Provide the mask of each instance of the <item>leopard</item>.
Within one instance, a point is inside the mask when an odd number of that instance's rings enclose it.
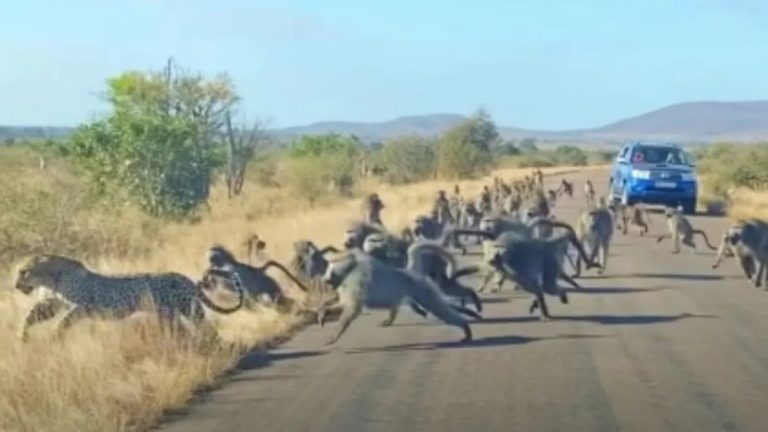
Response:
[[[39,254],[30,258],[19,267],[14,288],[28,296],[41,291],[36,303],[26,317],[21,332],[21,340],[26,341],[31,326],[51,319],[64,308],[69,309],[56,326],[59,335],[81,319],[98,315],[120,320],[141,310],[147,299],[151,301],[162,323],[172,325],[177,322],[189,327],[205,324],[205,312],[202,305],[217,313],[227,315],[236,312],[243,306],[244,290],[239,277],[231,271],[206,272],[200,282],[194,282],[186,276],[176,272],[105,275],[89,269],[83,262],[65,256],[50,254]],[[214,303],[205,293],[213,287],[213,277],[228,277],[232,279],[234,288],[238,295],[238,303],[231,307],[223,307]]]

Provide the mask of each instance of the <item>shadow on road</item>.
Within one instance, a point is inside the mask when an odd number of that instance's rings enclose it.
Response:
[[[430,343],[415,343],[392,345],[381,347],[361,348],[357,349],[345,350],[345,354],[360,354],[380,352],[415,351],[420,351],[442,349],[462,349],[484,347],[509,346],[521,345],[539,341],[550,340],[585,339],[593,339],[607,337],[603,335],[574,334],[568,334],[556,336],[536,338],[512,335],[504,336],[490,337],[474,340],[468,343],[459,341]]]
[[[714,319],[719,317],[712,315],[705,315],[684,313],[675,315],[594,315],[570,316],[562,316],[552,315],[552,322],[561,321],[573,321],[590,322],[603,325],[637,325],[656,324],[672,322],[690,318]],[[486,318],[481,321],[474,322],[473,324],[495,324],[516,323],[539,322],[540,318],[537,316],[517,316],[513,317]]]
[[[326,353],[323,351],[288,351],[284,352],[262,351],[258,351],[247,355],[240,360],[236,368],[241,371],[257,369],[268,366],[277,361],[287,360],[319,356]]]
[[[592,288],[582,287],[581,289],[569,288],[563,290],[567,292],[575,294],[627,294],[649,292],[655,292],[667,289],[667,287],[639,288],[604,287],[596,288]]]
[[[511,302],[511,297],[495,297],[493,298],[481,298],[482,303],[485,304],[507,303]]]
[[[592,275],[584,275],[579,277],[579,279],[589,280],[590,279],[601,279],[624,278],[638,278],[661,279],[697,280],[702,281],[713,281],[737,278],[734,276],[714,275],[692,274],[659,273],[629,273],[627,274]]]

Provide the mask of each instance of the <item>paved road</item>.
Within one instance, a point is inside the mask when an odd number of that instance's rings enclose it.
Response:
[[[476,343],[460,346],[461,331],[432,320],[422,320],[404,307],[395,326],[385,329],[376,327],[386,313],[373,312],[358,319],[334,349],[321,347],[334,328],[311,327],[280,349],[243,360],[242,371],[182,417],[162,425],[167,431],[484,431],[767,431],[768,421],[768,293],[750,287],[731,258],[718,272],[709,269],[715,255],[708,251],[670,255],[670,243],[617,234],[605,276],[579,279],[586,291],[572,294],[568,306],[552,298],[549,302],[554,321],[543,323],[527,314],[530,299],[506,286],[502,293],[486,296],[485,322],[473,324]],[[704,229],[717,241],[726,220],[695,216],[693,224]],[[582,199],[562,201],[554,210],[560,219],[573,221]],[[651,235],[663,229],[662,215],[653,215]],[[579,198],[585,176],[572,174]],[[596,186],[605,184],[604,175],[592,179]]]

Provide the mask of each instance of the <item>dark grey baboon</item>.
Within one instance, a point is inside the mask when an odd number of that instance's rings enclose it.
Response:
[[[600,267],[589,259],[571,227],[563,223],[558,223],[559,227],[566,229],[567,234],[545,239],[526,238],[518,237],[495,243],[496,251],[490,261],[491,265],[519,284],[522,289],[534,295],[535,299],[529,308],[530,314],[540,308],[540,319],[549,319],[550,317],[544,294],[558,296],[564,304],[568,302],[567,294],[556,284],[558,279],[563,278],[562,263],[562,252],[567,249],[567,243],[573,244],[579,252],[580,256],[587,264],[587,268]]]
[[[377,193],[372,193],[367,196],[363,202],[363,206],[362,211],[363,215],[363,219],[366,223],[377,224],[383,226],[383,223],[381,219],[381,212],[385,207],[383,202]]]

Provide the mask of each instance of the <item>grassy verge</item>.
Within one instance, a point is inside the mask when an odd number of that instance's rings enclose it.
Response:
[[[312,209],[302,200],[288,196],[283,190],[247,185],[244,197],[227,201],[223,187],[215,188],[211,211],[195,224],[158,222],[128,208],[105,209],[89,201],[84,189],[66,166],[50,165],[45,172],[37,171],[35,158],[21,150],[3,159],[7,175],[0,177],[0,210],[1,256],[4,282],[0,289],[0,359],[0,431],[113,431],[146,430],[168,410],[186,405],[197,391],[212,384],[226,371],[234,367],[243,352],[297,332],[302,325],[296,317],[280,314],[269,308],[213,318],[222,338],[233,345],[227,348],[202,350],[200,344],[185,342],[158,331],[150,314],[118,322],[87,320],[75,325],[61,340],[51,340],[51,324],[42,324],[33,330],[31,340],[23,346],[18,342],[18,330],[33,300],[10,289],[15,259],[31,253],[50,251],[82,257],[92,268],[109,273],[140,271],[177,271],[197,279],[205,264],[205,251],[216,242],[240,252],[240,243],[249,233],[256,232],[267,242],[268,255],[282,261],[289,259],[294,240],[307,237],[319,244],[338,244],[346,223],[358,216],[359,200],[340,200]],[[434,181],[400,187],[367,184],[362,189],[377,190],[385,202],[384,223],[398,229],[426,210],[437,189],[450,190],[454,183]],[[477,194],[488,179],[460,183],[465,194]],[[530,170],[506,169],[493,173],[506,179],[526,175]],[[574,168],[546,168],[545,173],[569,172]]]

